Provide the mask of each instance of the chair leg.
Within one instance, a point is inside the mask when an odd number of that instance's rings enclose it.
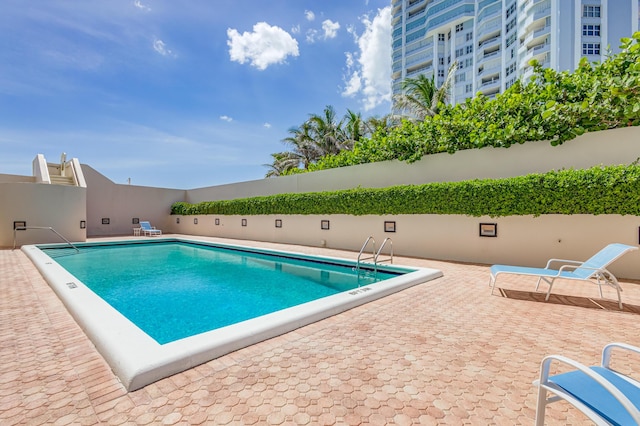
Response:
[[[495,284],[496,280],[497,277],[495,277],[492,275],[491,275],[489,284],[491,287],[491,295],[495,294],[494,293]]]
[[[545,299],[545,301],[549,301],[548,300],[550,296],[553,284],[555,280],[555,278],[549,282],[549,286]]]
[[[547,395],[546,397],[547,392],[545,388],[539,384],[538,387],[538,393],[536,410],[535,423],[536,426],[544,426],[545,413],[547,400],[546,401]]]

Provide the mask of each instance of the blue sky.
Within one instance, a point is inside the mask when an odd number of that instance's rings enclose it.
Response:
[[[3,0],[0,22],[0,173],[30,175],[32,159],[40,152],[51,162],[58,161],[62,152],[92,166],[115,182],[138,185],[187,189],[264,178],[272,153],[286,149],[281,140],[288,136],[287,130],[302,123],[312,113],[321,113],[326,105],[333,105],[340,116],[350,109],[368,116],[382,116],[390,111],[390,13],[388,0],[120,0],[55,1]]]

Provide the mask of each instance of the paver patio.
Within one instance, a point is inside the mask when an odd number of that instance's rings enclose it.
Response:
[[[531,383],[537,376],[540,362],[546,354],[559,353],[588,364],[598,363],[602,346],[615,340],[640,345],[637,314],[562,304],[597,297],[597,287],[560,281],[553,291],[573,298],[555,297],[556,304],[490,295],[488,266],[399,257],[393,263],[438,268],[445,276],[222,357],[128,394],[43,278],[22,252],[0,249],[0,425],[25,424],[322,424],[399,424],[506,425],[533,424],[537,392]],[[589,422],[567,403],[558,402],[547,409],[547,424],[584,424]],[[232,243],[351,258],[357,257],[356,253],[335,250],[253,242],[223,240]],[[524,277],[504,277],[497,285],[523,294],[533,291],[535,279]],[[640,307],[640,284],[622,282],[624,304]],[[640,370],[640,360],[614,354],[614,367],[627,372]],[[606,290],[605,297],[615,298],[614,290]]]

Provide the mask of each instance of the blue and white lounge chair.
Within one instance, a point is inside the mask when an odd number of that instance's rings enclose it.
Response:
[[[162,231],[151,226],[149,221],[142,221],[141,220],[140,225],[142,231],[145,236],[151,236],[162,235]]]
[[[538,277],[536,288],[537,292],[541,281],[545,281],[549,286],[545,300],[549,299],[554,281],[559,278],[572,280],[587,281],[599,286],[600,295],[602,299],[602,285],[612,286],[617,292],[619,308],[623,308],[620,294],[622,290],[615,276],[608,271],[606,267],[626,253],[639,248],[619,243],[613,243],[605,247],[585,262],[557,259],[550,259],[545,268],[538,268],[503,265],[493,265],[490,270],[491,274],[490,284],[493,292],[498,275],[505,274],[528,275]],[[555,263],[561,265],[557,270],[550,267]]]
[[[563,399],[570,403],[578,409],[597,425],[640,425],[640,383],[635,379],[620,373],[610,368],[611,349],[616,348],[631,351],[640,354],[640,348],[622,343],[611,343],[603,348],[601,366],[595,366],[589,367],[565,357],[557,355],[547,356],[542,362],[539,380],[534,381],[534,385],[538,387],[538,399],[536,413],[536,426],[544,426],[545,409],[547,404]],[[572,366],[574,370],[549,377],[550,366],[554,361]],[[551,392],[555,395],[547,398],[547,392]]]

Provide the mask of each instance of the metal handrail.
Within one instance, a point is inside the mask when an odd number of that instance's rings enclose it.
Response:
[[[366,240],[361,249],[358,256],[357,260],[356,271],[359,272],[360,268],[360,262],[366,260],[373,259],[375,264],[376,255],[375,244],[375,239],[371,236],[369,236]],[[373,243],[372,254],[371,256],[366,257],[362,258],[363,253],[370,241]]]
[[[393,262],[393,243],[391,238],[387,237],[383,242],[375,256],[374,262],[377,266],[378,263],[386,262],[389,262],[391,265]],[[390,244],[390,258],[385,260],[379,261],[378,258],[387,242],[391,243]]]
[[[16,231],[20,230],[37,229],[48,229],[55,233],[57,235],[69,245],[76,250],[77,253],[79,253],[79,249],[67,239],[53,228],[51,227],[28,226],[18,226],[14,228],[14,241],[13,248],[15,251],[16,245]]]

